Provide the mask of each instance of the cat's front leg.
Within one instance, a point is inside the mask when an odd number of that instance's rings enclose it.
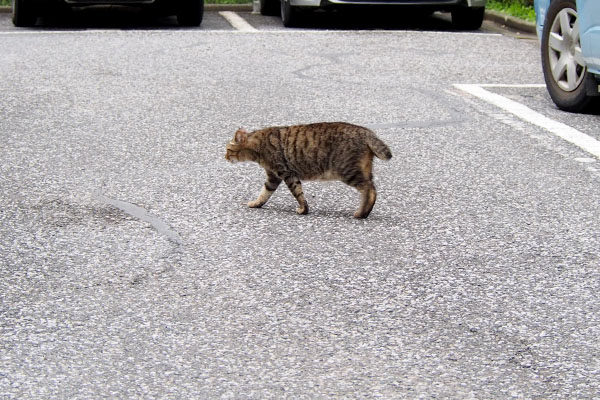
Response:
[[[300,180],[296,177],[288,177],[284,180],[289,189],[296,199],[299,205],[299,206],[296,210],[297,213],[302,215],[307,214],[309,210],[307,202],[305,198]]]
[[[271,173],[267,173],[267,178],[257,199],[248,203],[249,208],[259,208],[263,206],[270,198],[281,182],[282,180],[273,174]]]

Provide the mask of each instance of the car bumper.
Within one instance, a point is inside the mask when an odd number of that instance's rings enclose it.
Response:
[[[427,7],[443,9],[460,6],[473,7],[485,7],[486,3],[486,0],[289,0],[292,6],[311,7],[321,7],[351,5],[379,5],[402,6]]]
[[[117,0],[113,1],[109,0],[64,0],[66,4],[77,5],[110,5],[114,4],[116,5],[147,4],[151,4],[155,3],[155,0]]]

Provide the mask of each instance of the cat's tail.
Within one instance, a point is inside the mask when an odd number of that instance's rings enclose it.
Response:
[[[392,153],[388,146],[382,141],[373,133],[368,135],[366,141],[368,146],[375,155],[377,157],[383,160],[388,160],[392,158]]]

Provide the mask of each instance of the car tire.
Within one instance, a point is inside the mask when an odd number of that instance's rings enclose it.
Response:
[[[268,16],[278,16],[280,12],[280,2],[277,0],[260,0],[260,11],[261,15]]]
[[[12,0],[12,20],[14,25],[18,27],[29,27],[34,26],[37,20],[37,16],[35,4],[30,1],[24,0]]]
[[[485,11],[485,7],[457,7],[451,11],[452,23],[454,27],[460,30],[478,30],[481,26],[483,22]]]
[[[587,95],[587,85],[592,84],[597,85],[593,76],[588,72],[581,55],[581,49],[578,29],[574,29],[577,21],[576,0],[558,0],[552,2],[547,12],[542,33],[541,48],[542,67],[547,89],[554,103],[562,110],[572,112],[578,112],[585,111],[596,98]]]
[[[180,26],[196,27],[200,25],[202,21],[203,17],[204,9],[204,0],[181,0],[177,12],[177,19]]]
[[[291,5],[289,0],[281,0],[280,2],[281,16],[284,27],[294,27],[298,26],[299,20],[299,12],[296,7],[292,6]]]

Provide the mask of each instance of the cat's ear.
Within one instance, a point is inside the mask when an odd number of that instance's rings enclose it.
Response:
[[[247,138],[248,132],[243,128],[241,128],[237,130],[235,134],[235,139],[236,143],[241,144],[245,144],[247,140]]]

